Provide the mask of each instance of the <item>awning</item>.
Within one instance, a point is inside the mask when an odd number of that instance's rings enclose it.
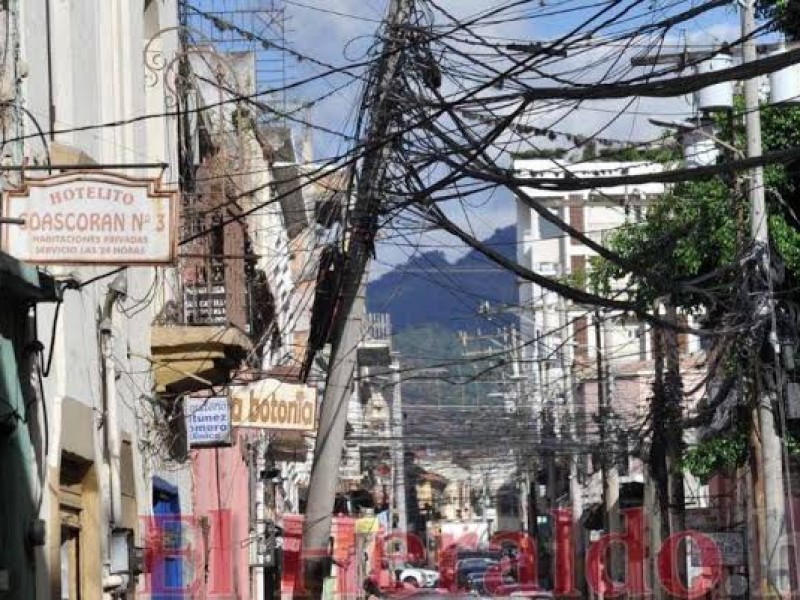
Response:
[[[212,385],[221,385],[227,383],[233,370],[238,369],[252,346],[250,339],[237,327],[203,326],[152,326],[151,331],[151,350],[155,382],[159,393],[183,393],[207,388]]]
[[[59,142],[53,142],[50,146],[50,160],[53,165],[66,165],[70,166],[89,165],[94,165],[98,163],[88,154],[82,150]]]
[[[0,252],[0,296],[4,300],[9,300],[27,302],[53,302],[60,299],[60,293],[57,288],[54,278],[33,266],[22,262],[5,253]]]
[[[308,451],[308,442],[303,432],[297,431],[281,431],[274,432],[270,439],[267,454],[268,458],[276,461],[291,462],[305,462]]]

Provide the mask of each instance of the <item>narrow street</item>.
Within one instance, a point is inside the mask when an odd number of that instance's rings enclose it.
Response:
[[[0,600],[471,600],[487,598],[542,600],[790,600],[800,589],[800,48],[800,1],[771,0],[1,0],[0,13]]]

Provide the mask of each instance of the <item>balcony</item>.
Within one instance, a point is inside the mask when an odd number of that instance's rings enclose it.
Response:
[[[248,353],[252,348],[252,344],[245,334],[235,327],[186,326],[176,325],[167,326],[154,324],[151,328],[151,351],[154,368],[154,375],[157,391],[161,393],[176,394],[207,388],[211,385],[221,385],[228,382],[232,371],[238,368]]]
[[[361,367],[388,367],[391,363],[391,335],[392,331],[390,315],[385,313],[367,313],[362,322],[362,329],[361,342],[358,349],[358,362]]]
[[[363,322],[364,332],[361,338],[366,341],[390,343],[392,332],[391,319],[389,313],[367,313]]]

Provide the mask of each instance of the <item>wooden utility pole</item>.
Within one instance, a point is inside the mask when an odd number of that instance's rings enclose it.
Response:
[[[765,495],[764,536],[766,556],[762,557],[763,573],[770,596],[787,589],[785,580],[788,561],[786,546],[782,542],[785,523],[785,496],[783,477],[783,459],[782,442],[777,433],[775,407],[776,391],[762,375],[762,369],[757,365],[756,388],[764,486]],[[751,234],[759,261],[757,275],[769,279],[771,275],[769,255],[769,238],[765,195],[763,167],[755,167],[750,172],[745,185],[748,192],[750,213]],[[759,86],[758,77],[744,80],[746,139],[747,158],[756,158],[762,156],[762,138],[759,105]],[[754,35],[756,31],[756,0],[743,0],[741,12],[744,63],[749,63],[757,60],[757,50]],[[773,312],[771,288],[755,289],[757,303]],[[777,336],[777,332],[771,329],[771,337]],[[770,339],[777,352],[778,344]]]
[[[363,335],[362,321],[364,310],[365,273],[373,252],[378,225],[378,213],[382,201],[380,185],[391,148],[389,137],[395,106],[392,93],[402,66],[404,38],[403,29],[411,13],[412,0],[392,0],[389,9],[385,43],[377,77],[377,86],[367,104],[372,107],[372,116],[365,143],[364,157],[356,188],[356,199],[350,215],[348,253],[345,262],[338,314],[347,317],[338,339],[334,340],[316,440],[315,453],[310,479],[303,535],[304,594],[316,600],[321,597],[329,544],[332,516],[347,422],[347,412],[359,344]]]
[[[665,428],[665,464],[667,504],[668,512],[662,516],[662,527],[665,522],[668,527],[668,535],[673,535],[686,529],[685,510],[685,494],[684,479],[681,466],[684,450],[683,427],[683,389],[680,368],[680,350],[676,328],[668,327],[664,331],[663,339],[666,362],[666,373],[663,380],[664,388],[660,398],[664,403],[664,419],[660,426]],[[678,564],[677,575],[687,586],[687,557],[685,545],[681,544],[678,549]],[[665,315],[668,322],[678,325],[677,312],[673,303],[668,299],[665,305]]]

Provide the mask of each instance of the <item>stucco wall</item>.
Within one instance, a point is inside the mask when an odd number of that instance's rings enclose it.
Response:
[[[48,83],[45,2],[20,2],[21,56],[30,70],[21,87],[25,105],[44,130],[49,131],[49,106],[52,97],[55,113],[55,142],[72,146],[100,164],[176,162],[174,121],[160,117],[119,126],[101,125],[168,109],[163,80],[146,81],[143,49],[148,36],[178,22],[175,0],[153,0],[145,16],[145,1],[120,2],[101,0],[51,0],[52,95]],[[102,462],[104,427],[98,315],[112,276],[78,290],[67,291],[54,329],[54,307],[44,307],[39,311],[38,334],[48,353],[52,344],[53,364],[44,386],[50,432],[48,464],[51,489],[44,499],[40,514],[48,520],[47,549],[40,562],[39,577],[41,599],[58,593],[60,533],[58,523],[58,473],[62,449],[71,437],[89,438],[90,458],[96,462],[101,503],[86,522],[88,535],[101,565],[105,548],[108,472]],[[153,463],[143,460],[138,448],[142,433],[137,419],[142,403],[152,401],[152,386],[149,360],[151,320],[171,294],[167,281],[175,275],[149,267],[126,270],[127,297],[115,307],[113,319],[114,350],[120,430],[131,446],[135,504],[127,509],[129,522],[136,512],[146,515],[151,512]],[[51,269],[60,277],[70,273],[82,282],[109,271],[109,267],[67,267]],[[44,149],[40,139],[25,143],[25,155],[42,163]],[[177,32],[165,33],[158,49],[169,53],[177,46]],[[86,416],[76,421],[62,411],[78,404],[88,408]],[[160,170],[130,169],[121,173],[133,176],[156,176]],[[176,183],[175,169],[165,170],[165,183]],[[86,592],[88,599],[100,593],[96,585]],[[26,120],[25,133],[36,132],[31,121]],[[68,131],[83,126],[93,126],[86,131]],[[183,477],[183,486],[189,486],[190,479]]]

